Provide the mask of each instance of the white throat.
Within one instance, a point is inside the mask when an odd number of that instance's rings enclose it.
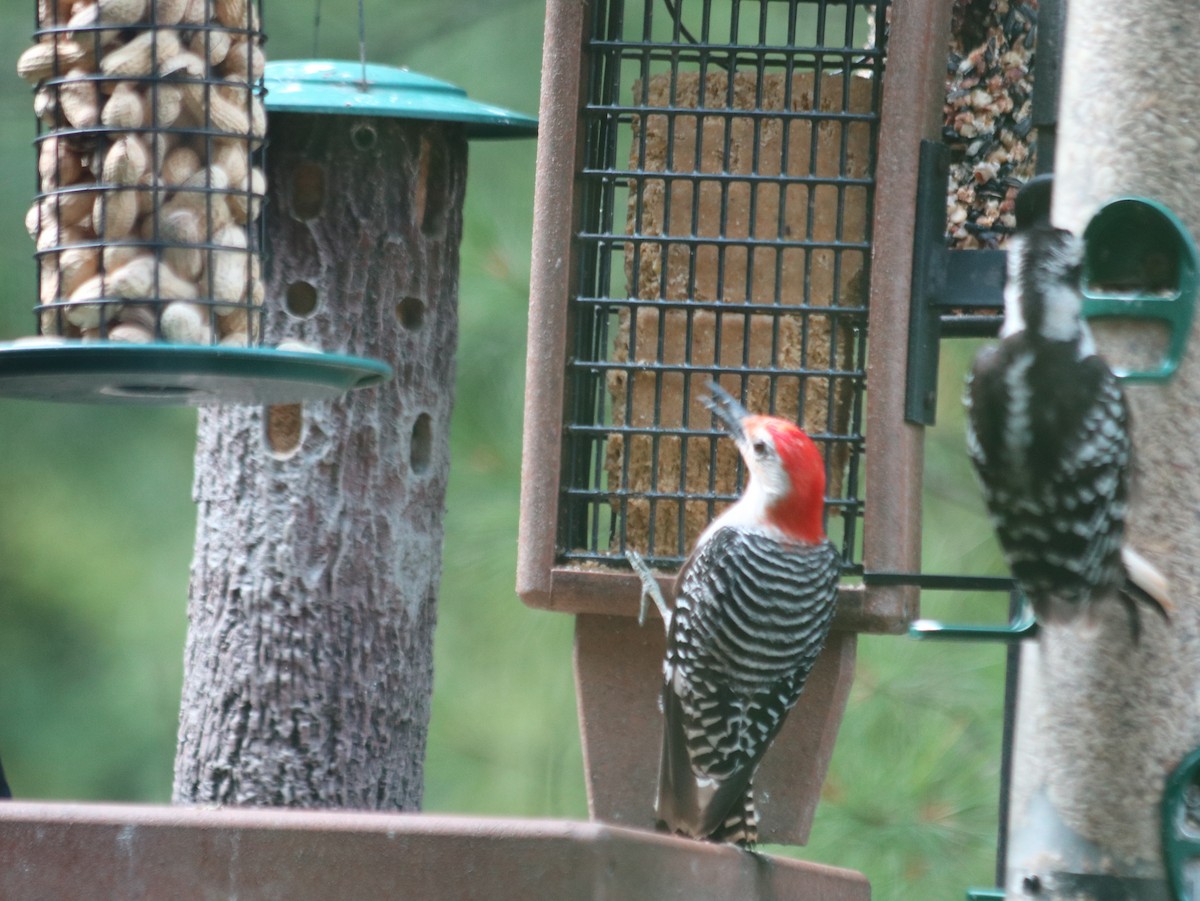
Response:
[[[751,478],[744,492],[737,502],[712,521],[702,534],[697,542],[697,547],[706,541],[718,530],[725,527],[739,527],[744,528],[762,526],[767,520],[767,509],[771,500],[761,478]]]

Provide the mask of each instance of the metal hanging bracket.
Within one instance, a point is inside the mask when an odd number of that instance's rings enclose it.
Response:
[[[999,250],[951,250],[946,246],[944,209],[950,150],[943,142],[927,140],[921,143],[914,237],[912,295],[910,311],[905,410],[906,422],[922,425],[935,424],[939,346],[942,336],[989,337],[996,333],[1003,304],[1005,253]]]
[[[1015,642],[1037,635],[1037,625],[1031,607],[1019,592],[1011,608],[1010,622],[1002,626],[957,625],[929,619],[916,620],[909,625],[908,636],[917,639]],[[1003,591],[1011,594],[1017,590],[1014,582],[1010,577],[868,571],[863,574],[864,584],[874,586],[914,585],[924,590],[987,591]]]
[[[1182,359],[1190,332],[1197,291],[1200,286],[1200,258],[1189,230],[1170,209],[1158,201],[1128,195],[1108,202],[1094,215],[1084,232],[1084,315],[1089,318],[1150,319],[1164,324],[1170,334],[1164,357],[1156,368],[1141,370],[1113,369],[1118,377],[1132,381],[1165,382],[1173,376]]]

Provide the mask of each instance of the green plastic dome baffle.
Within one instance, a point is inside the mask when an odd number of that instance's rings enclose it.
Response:
[[[266,105],[269,112],[325,113],[403,118],[465,124],[468,139],[532,138],[537,132],[537,119],[502,108],[470,100],[464,90],[452,84],[405,69],[375,64],[330,60],[273,61],[265,66]]]

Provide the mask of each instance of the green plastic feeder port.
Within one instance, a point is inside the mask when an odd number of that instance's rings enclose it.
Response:
[[[1200,267],[1196,246],[1187,228],[1169,208],[1154,200],[1130,196],[1109,201],[1096,213],[1083,233],[1085,245],[1083,275],[1084,315],[1089,318],[1149,319],[1163,323],[1170,334],[1165,355],[1158,368],[1146,370],[1114,370],[1118,377],[1128,380],[1164,382],[1173,376],[1183,358],[1192,322]]]
[[[1185,758],[1168,778],[1162,802],[1162,816],[1164,860],[1175,899],[1179,901],[1195,901],[1199,896],[1194,889],[1200,880],[1200,749],[1196,749]]]

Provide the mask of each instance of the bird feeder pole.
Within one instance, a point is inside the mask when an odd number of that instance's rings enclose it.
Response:
[[[419,810],[432,681],[432,638],[440,574],[458,313],[458,268],[469,137],[533,136],[535,121],[474,102],[454,86],[403,70],[321,60],[267,66],[270,103],[267,304],[276,306],[270,337],[341,350],[360,348],[394,363],[397,378],[377,389],[328,403],[223,408],[201,413],[196,463],[197,536],[189,599],[189,627],[174,795],[179,802],[401,810]]]
[[[1168,898],[1160,825],[1164,785],[1178,762],[1200,743],[1200,656],[1196,644],[1200,629],[1200,547],[1197,526],[1200,510],[1200,362],[1194,345],[1171,381],[1154,386],[1126,386],[1133,421],[1136,468],[1128,543],[1160,568],[1170,582],[1175,611],[1169,626],[1151,614],[1143,614],[1141,643],[1132,645],[1125,611],[1111,603],[1095,625],[1044,626],[1037,644],[1028,643],[1023,651],[1007,886],[1007,898]],[[1191,4],[1170,0],[1133,4],[1114,0],[1072,6],[1067,23],[1055,174],[1053,223],[1081,235],[1097,209],[1117,196],[1137,196],[1167,204],[1194,233],[1200,228],[1200,195],[1191,189],[1200,140],[1200,119],[1195,115],[1200,83],[1200,26]],[[1093,324],[1101,352],[1116,367],[1145,362],[1146,349],[1162,346],[1146,323],[1097,323]]]

